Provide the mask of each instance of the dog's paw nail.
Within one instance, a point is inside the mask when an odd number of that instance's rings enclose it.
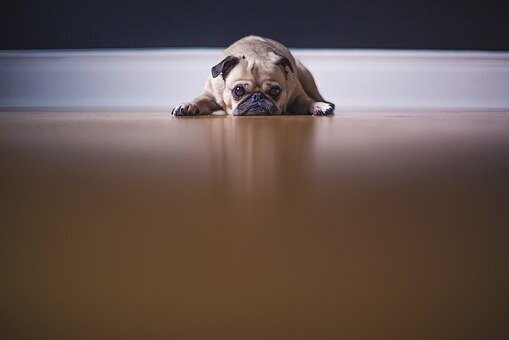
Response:
[[[317,102],[313,104],[311,111],[312,114],[317,116],[332,115],[334,110],[334,106],[328,103],[321,102]]]
[[[172,110],[172,115],[177,116],[181,116],[198,115],[199,111],[198,107],[194,104],[189,103],[185,103],[177,106]]]

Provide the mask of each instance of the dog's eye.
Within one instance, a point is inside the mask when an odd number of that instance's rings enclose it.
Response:
[[[238,99],[245,95],[245,91],[244,86],[238,85],[233,89],[233,92],[234,96]]]
[[[271,97],[276,98],[281,94],[281,89],[277,86],[272,86],[268,93]]]

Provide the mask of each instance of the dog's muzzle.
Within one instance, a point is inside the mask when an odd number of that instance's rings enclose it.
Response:
[[[235,115],[271,115],[278,114],[279,110],[273,103],[270,99],[265,96],[262,92],[255,92],[246,100],[238,106]]]

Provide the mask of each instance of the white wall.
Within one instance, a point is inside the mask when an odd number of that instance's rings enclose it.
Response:
[[[69,108],[74,109],[166,109],[170,106],[191,99],[201,91],[205,80],[221,50],[215,49],[160,49],[154,50],[70,51],[24,51],[0,52],[0,109],[21,109],[25,108],[48,109]],[[335,103],[338,109],[358,110],[425,109],[509,109],[509,52],[456,52],[353,50],[294,50],[294,55],[302,60],[315,76],[320,90],[325,98]]]

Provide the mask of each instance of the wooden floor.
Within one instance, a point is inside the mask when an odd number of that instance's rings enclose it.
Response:
[[[378,113],[347,113],[333,117],[223,117],[171,118],[168,113],[108,112],[0,112],[0,213],[0,338],[242,339],[500,339],[509,337],[509,112]]]

